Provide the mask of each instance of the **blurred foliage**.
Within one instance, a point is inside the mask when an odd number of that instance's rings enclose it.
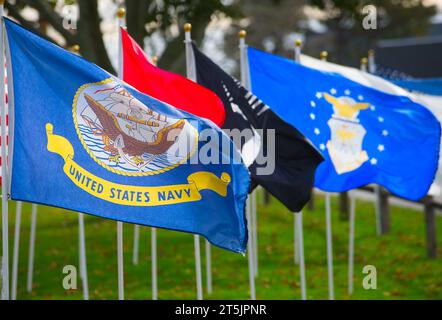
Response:
[[[350,64],[357,64],[362,56],[366,55],[368,49],[373,48],[379,39],[424,36],[427,32],[430,23],[429,18],[436,13],[436,5],[426,5],[424,0],[310,0],[311,5],[321,9],[325,14],[324,22],[334,34],[333,40],[328,44],[328,48],[331,53],[331,57],[339,63]],[[363,21],[366,16],[363,12],[363,8],[368,5],[372,5],[376,8],[377,18],[377,28],[367,30],[363,28]]]
[[[293,57],[293,41],[298,37],[305,37],[304,52],[316,56],[323,50],[328,50],[330,59],[344,64],[357,65],[361,56],[365,55],[367,50],[373,47],[379,39],[425,35],[429,25],[429,18],[437,12],[435,6],[424,5],[424,0],[125,0],[128,31],[138,43],[143,44],[146,37],[154,36],[164,44],[159,63],[161,67],[184,74],[185,58],[182,42],[182,25],[186,22],[192,22],[192,38],[200,45],[206,36],[209,24],[218,20],[229,21],[229,28],[223,25],[222,38],[216,38],[220,43],[216,48],[224,53],[226,57],[238,58],[237,47],[239,29],[246,28],[248,33],[247,41],[250,45],[285,56]],[[28,28],[50,40],[55,40],[47,33],[49,25],[61,36],[66,47],[79,44],[83,56],[110,71],[114,72],[103,42],[103,35],[100,29],[101,18],[98,12],[98,0],[64,0],[64,5],[77,4],[79,9],[78,30],[67,30],[63,27],[62,18],[59,8],[63,0],[9,0],[6,4],[8,14]],[[364,15],[361,9],[368,4],[376,6],[378,27],[374,30],[365,30],[362,26]],[[27,20],[22,14],[24,7],[34,8],[38,13],[38,21]],[[305,7],[317,9],[317,17],[306,16]],[[320,25],[324,30],[320,32],[311,26],[312,19],[316,25]],[[123,2],[119,0],[110,0],[117,5]]]

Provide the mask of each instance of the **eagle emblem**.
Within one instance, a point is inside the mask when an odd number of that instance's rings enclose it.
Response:
[[[331,138],[326,145],[332,162],[338,174],[341,174],[355,170],[361,166],[365,162],[369,159],[366,151],[361,149],[366,130],[360,123],[358,116],[360,111],[369,108],[370,103],[357,102],[349,96],[336,97],[325,92],[323,95],[326,101],[332,105],[334,112],[331,118],[328,122],[331,132]]]
[[[160,173],[173,168],[184,162],[196,151],[198,138],[197,130],[185,119],[174,119],[147,106],[137,99],[116,80],[111,78],[99,83],[88,84],[81,87],[77,92],[74,102],[74,122],[80,139],[86,150],[92,158],[105,168],[113,172],[126,175],[147,175]]]

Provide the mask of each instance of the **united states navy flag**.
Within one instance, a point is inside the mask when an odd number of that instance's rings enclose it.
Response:
[[[139,92],[95,65],[40,38],[5,18],[12,68],[14,94],[12,176],[11,199],[45,204],[74,210],[116,220],[200,234],[206,237],[212,244],[236,252],[245,252],[247,236],[244,207],[249,187],[249,174],[233,144],[225,134],[212,123],[176,109],[160,101]],[[211,135],[210,143],[202,141],[201,135]]]
[[[385,187],[393,193],[410,200],[417,200],[426,195],[433,180],[438,166],[440,134],[440,124],[429,110],[405,97],[388,94],[359,84],[337,74],[323,72],[300,65],[294,61],[249,48],[248,55],[253,92],[260,96],[263,101],[282,118],[295,126],[316,145],[326,159],[318,168],[315,179],[315,185],[323,190],[333,192],[341,192],[371,183],[376,183]]]

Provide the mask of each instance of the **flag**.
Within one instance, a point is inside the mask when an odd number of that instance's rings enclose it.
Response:
[[[55,206],[115,220],[193,233],[203,235],[214,245],[236,252],[245,252],[247,234],[244,207],[249,188],[249,174],[228,137],[213,123],[176,109],[165,103],[142,93],[93,64],[31,33],[10,20],[5,19],[6,28],[12,62],[14,102],[12,178],[11,199]],[[200,137],[209,133],[217,143],[206,143]],[[212,158],[219,161],[205,161],[209,152]]]
[[[437,89],[438,79],[429,79],[427,83],[424,79],[420,80],[410,81],[406,88],[426,93],[410,92],[399,86],[395,83],[389,81],[383,78],[358,69],[340,65],[327,61],[320,60],[306,55],[302,55],[301,60],[301,64],[306,66],[312,68],[327,72],[337,73],[355,82],[381,91],[392,95],[405,96],[418,103],[430,110],[441,123],[442,119],[442,96],[436,95]],[[442,195],[442,158],[439,154],[438,168],[435,179],[428,193],[430,195],[441,199]],[[405,80],[400,83],[405,83]]]
[[[299,212],[310,198],[314,180],[315,171],[318,165],[323,159],[319,152],[314,147],[296,128],[284,121],[273,112],[256,96],[246,89],[236,80],[226,73],[193,45],[193,49],[198,83],[215,92],[223,101],[226,112],[226,118],[223,128],[230,130],[248,130],[253,134],[247,135],[239,146],[245,163],[248,166],[253,182],[262,186],[283,203],[286,207],[295,212]],[[269,155],[269,162],[273,163],[272,170],[268,172],[263,172],[262,155]],[[272,131],[274,135],[274,139],[268,136]]]
[[[163,70],[150,63],[142,48],[130,36],[123,28],[121,28],[123,55],[123,79],[128,83],[140,91],[153,97],[168,103],[180,109],[191,113],[197,116],[212,120],[216,124],[220,127],[224,124],[225,113],[222,101],[211,91],[180,75]]]
[[[425,94],[440,96],[442,96],[442,78],[432,78],[430,79],[412,79],[392,80],[393,83],[408,90],[413,91],[419,92]]]
[[[291,60],[269,54],[249,47],[248,54],[253,91],[278,114],[285,120],[299,128],[322,152],[326,160],[319,167],[316,174],[315,185],[323,190],[331,192],[341,192],[372,183],[376,183],[385,187],[391,192],[410,200],[417,200],[426,195],[435,175],[439,154],[440,132],[440,124],[430,111],[406,97],[388,94],[352,81],[336,73],[323,72],[303,66]]]

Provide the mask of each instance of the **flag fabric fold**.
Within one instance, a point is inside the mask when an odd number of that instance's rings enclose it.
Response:
[[[247,236],[244,208],[249,186],[249,174],[243,163],[234,159],[240,158],[227,135],[211,122],[175,108],[166,103],[142,93],[93,64],[33,34],[10,20],[4,19],[11,58],[14,91],[12,176],[11,199],[55,206],[116,220],[203,235],[214,245],[236,252],[245,252]],[[206,132],[219,139],[219,143],[210,145],[199,138]],[[221,161],[215,162],[200,161],[207,149]],[[220,147],[223,143],[229,147],[226,151]]]
[[[142,92],[156,98],[168,103],[179,109],[189,112],[199,117],[209,119],[220,127],[224,124],[225,114],[223,105],[219,98],[211,91],[180,75],[160,69],[151,63],[141,47],[130,36],[124,28],[121,28],[123,55],[123,79],[128,83]]]
[[[438,164],[440,136],[440,124],[431,112],[424,107],[404,96],[389,94],[383,92],[350,80],[336,73],[319,71],[306,67],[288,59],[269,54],[249,47],[248,54],[253,91],[282,118],[295,126],[312,141],[323,154],[326,160],[319,166],[316,174],[315,185],[323,190],[331,192],[341,192],[371,183],[376,183],[385,187],[391,192],[409,200],[417,200],[426,195],[434,179]]]
[[[226,118],[223,128],[230,130],[249,130],[250,134],[241,143],[237,145],[250,172],[254,185],[260,185],[282,202],[290,211],[299,212],[310,199],[316,168],[323,159],[321,155],[309,141],[292,125],[284,121],[257,97],[251,92],[247,90],[236,80],[226,73],[193,45],[194,60],[198,83],[215,92],[223,101],[226,114]],[[269,156],[268,163],[273,163],[272,170],[263,170],[263,156]]]

